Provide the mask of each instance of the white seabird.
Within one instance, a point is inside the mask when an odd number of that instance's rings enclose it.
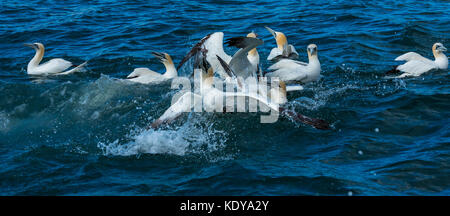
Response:
[[[190,112],[195,106],[202,105],[202,110],[218,111],[222,112],[226,110],[234,110],[235,104],[230,101],[241,100],[238,98],[249,98],[249,100],[255,100],[260,107],[264,105],[266,110],[273,110],[278,112],[280,104],[272,101],[266,97],[255,94],[247,94],[243,92],[224,92],[218,89],[213,86],[213,68],[204,61],[201,76],[200,95],[189,91],[180,96],[177,101],[166,110],[161,117],[154,121],[151,126],[153,128],[157,128],[162,124],[171,122],[185,112]],[[245,107],[237,107],[238,110],[245,110]],[[271,96],[276,98],[275,92],[273,92]],[[204,68],[208,68],[206,74]],[[221,103],[217,101],[223,101]]]
[[[164,64],[165,68],[166,68],[166,72],[163,74],[153,71],[147,68],[139,68],[133,69],[135,70],[126,77],[129,81],[141,83],[145,84],[149,84],[151,83],[155,84],[163,82],[173,78],[177,77],[177,71],[172,60],[172,59],[169,54],[166,53],[152,52],[152,55],[159,59],[162,64]]]
[[[273,48],[270,53],[267,59],[268,60],[277,60],[285,58],[293,59],[297,59],[299,55],[296,50],[294,46],[290,44],[288,44],[287,38],[284,33],[280,32],[277,32],[266,26],[265,27],[274,37],[276,41],[277,47]]]
[[[213,70],[223,78],[228,78],[229,76],[222,68],[216,56],[220,57],[236,71],[239,71],[240,75],[245,77],[256,74],[259,69],[259,55],[256,49],[257,46],[263,43],[263,41],[257,38],[257,34],[253,32],[248,34],[247,37],[252,39],[245,39],[246,37],[238,37],[227,39],[226,45],[233,46],[240,48],[233,56],[231,56],[224,52],[223,43],[224,32],[216,32],[206,36],[199,41],[183,59],[177,67],[178,70],[187,60],[201,51],[205,51],[206,59],[213,68]]]
[[[47,62],[40,64],[42,60],[44,55],[45,49],[44,45],[41,43],[34,43],[30,44],[23,44],[26,46],[33,48],[36,52],[35,56],[31,60],[28,64],[27,69],[27,73],[31,75],[64,75],[76,72],[84,71],[84,66],[88,63],[85,62],[78,66],[74,65],[69,61],[65,60],[61,58],[56,58],[52,59]],[[76,67],[75,68],[68,70],[72,66]]]
[[[180,96],[175,103],[174,103],[164,112],[162,116],[157,119],[151,124],[151,128],[155,129],[166,123],[170,123],[181,115],[186,112],[191,112],[194,107],[201,105],[204,110],[216,111],[223,111],[234,110],[234,106],[235,104],[229,101],[239,100],[239,98],[253,100],[257,102],[260,109],[271,110],[293,119],[291,120],[302,122],[318,129],[330,129],[329,124],[321,119],[312,118],[299,114],[294,111],[288,110],[280,106],[281,104],[286,102],[286,91],[285,87],[280,81],[280,86],[281,90],[271,90],[269,94],[270,98],[265,97],[255,94],[247,94],[243,92],[224,92],[214,87],[213,86],[213,68],[204,61],[203,60],[202,77],[202,82],[200,86],[200,94],[193,93],[189,91]],[[225,97],[225,103],[221,103],[217,101],[222,101]],[[237,110],[246,110],[241,108],[237,107]],[[208,68],[206,74],[204,68]],[[231,108],[226,106],[231,105]]]
[[[448,68],[448,58],[443,52],[447,51],[446,47],[444,47],[442,43],[436,43],[432,46],[432,50],[435,60],[433,61],[420,55],[420,54],[413,52],[409,52],[404,54],[400,56],[395,59],[397,61],[405,61],[407,62],[396,67],[392,70],[387,72],[387,74],[394,73],[399,71],[404,73],[396,78],[401,78],[409,76],[419,76],[428,71],[438,69],[444,70]]]
[[[289,84],[290,83],[304,84],[310,82],[316,81],[320,78],[321,66],[318,57],[318,52],[316,44],[310,44],[307,48],[308,58],[309,62],[307,63],[289,59],[282,59],[268,68],[273,71],[266,74],[267,77],[277,77],[281,80]]]

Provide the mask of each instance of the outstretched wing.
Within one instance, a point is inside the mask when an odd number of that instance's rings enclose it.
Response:
[[[204,37],[196,44],[194,46],[186,55],[177,66],[177,70],[179,70],[184,63],[188,61],[191,57],[195,55],[200,51],[203,44],[209,39],[212,34],[213,33],[209,34]]]
[[[303,115],[291,110],[283,109],[285,108],[280,107],[279,111],[280,111],[282,115],[292,119],[292,120],[306,124],[311,126],[317,129],[326,130],[331,129],[329,123],[321,119],[314,118]]]
[[[261,39],[249,37],[235,37],[227,40],[226,44],[239,48],[240,48],[233,56],[229,64],[229,65],[237,75],[245,78],[252,75],[254,71],[248,71],[251,70],[251,64],[248,59],[247,56],[248,52],[253,49],[262,44],[264,43]]]

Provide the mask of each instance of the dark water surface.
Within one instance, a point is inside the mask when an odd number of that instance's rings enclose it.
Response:
[[[431,47],[436,41],[450,47],[450,1],[310,1],[150,1],[128,1],[124,3],[113,1],[11,1],[0,2],[0,134],[0,195],[387,195],[450,195],[450,87],[448,70],[431,72],[417,78],[385,79],[384,72],[396,64],[393,59],[404,52],[414,51],[432,59]],[[188,114],[173,125],[156,131],[144,128],[164,112],[176,92],[167,85],[154,86],[130,83],[120,80],[137,67],[148,67],[160,71],[164,68],[149,51],[166,51],[177,64],[191,46],[208,33],[223,30],[226,38],[245,35],[254,29],[266,43],[258,48],[264,69],[271,65],[265,60],[275,41],[264,28],[265,24],[286,34],[290,43],[296,46],[302,60],[307,62],[306,47],[309,43],[317,43],[322,67],[322,80],[306,85],[304,91],[289,95],[289,106],[299,112],[331,122],[334,130],[322,131],[283,119],[274,124],[259,124],[259,114]],[[35,51],[21,45],[27,42],[43,42],[46,46],[46,60],[60,56],[77,64],[89,59],[89,72],[38,80],[26,75],[26,66]],[[187,65],[179,73],[185,77],[190,71]],[[230,53],[236,49],[226,48]]]

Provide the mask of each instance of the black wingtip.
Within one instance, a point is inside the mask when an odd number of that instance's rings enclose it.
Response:
[[[327,130],[331,129],[331,127],[329,123],[324,120],[315,118],[312,118],[295,112],[295,111],[286,110],[283,108],[281,106],[279,111],[285,115],[290,117],[294,120],[298,122],[302,122],[303,123],[311,126],[317,129],[322,130]]]
[[[397,69],[398,66],[394,66],[393,69],[390,70],[386,72],[385,71],[385,75],[397,74],[401,72],[398,70]]]
[[[228,46],[231,46],[239,48],[241,48],[245,47],[244,45],[244,41],[246,37],[241,36],[239,37],[235,37],[227,39],[228,40],[224,43]]]
[[[219,56],[217,54],[216,56],[221,65],[224,69],[227,74],[231,77],[236,77],[234,73],[227,63]]]
[[[225,43],[226,45],[231,46],[238,48],[244,48],[250,45],[255,43],[258,45],[265,43],[260,39],[258,38],[239,36],[241,37],[235,37],[227,39],[227,40]]]
[[[177,66],[177,70],[179,70],[182,66],[185,63],[193,56],[198,53],[198,52],[202,50],[201,46],[205,43],[206,39],[207,41],[213,33],[210,33],[203,38],[196,44],[194,46],[186,55]]]

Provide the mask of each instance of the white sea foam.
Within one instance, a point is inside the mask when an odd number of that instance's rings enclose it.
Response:
[[[99,143],[98,146],[102,150],[104,155],[121,156],[127,156],[143,154],[169,154],[182,156],[190,153],[195,154],[199,154],[218,151],[223,148],[226,141],[226,133],[215,129],[213,123],[209,123],[208,126],[200,126],[205,124],[196,124],[188,120],[189,121],[179,127],[172,129],[164,129],[154,130],[152,129],[140,131],[136,133],[132,131],[129,137],[130,142],[122,143],[118,140],[107,144],[105,143]]]

